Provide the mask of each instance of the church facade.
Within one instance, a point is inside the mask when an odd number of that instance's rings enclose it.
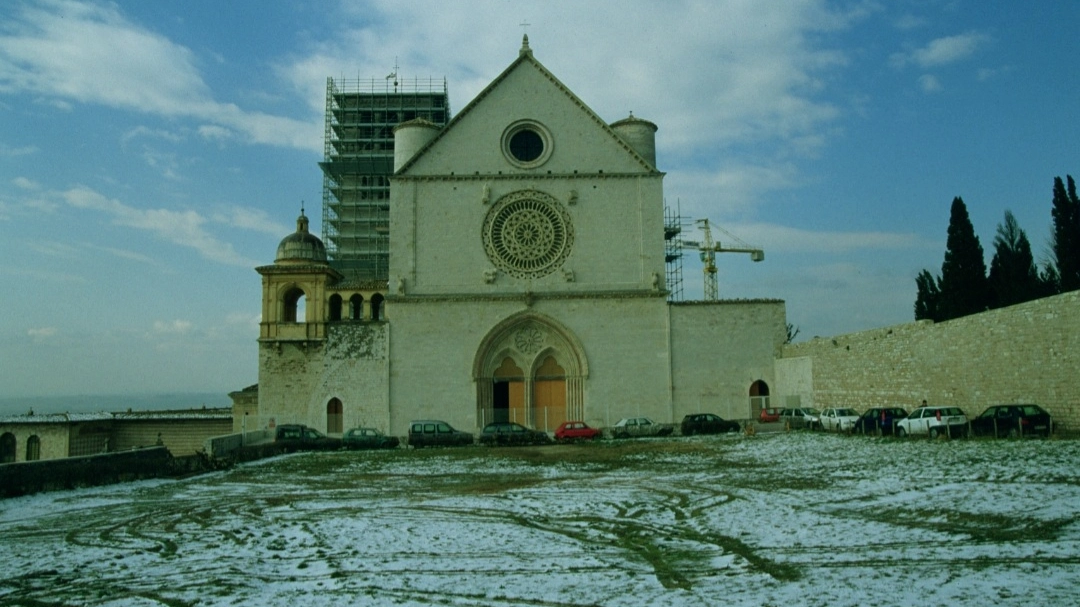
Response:
[[[257,268],[263,279],[257,403],[248,410],[247,428],[299,422],[334,434],[355,426],[372,426],[401,436],[413,419],[441,419],[470,432],[492,421],[509,420],[547,431],[568,419],[607,427],[623,417],[647,416],[658,422],[677,422],[687,413],[712,412],[731,419],[750,419],[774,382],[774,365],[787,335],[784,302],[773,300],[671,303],[665,285],[664,174],[655,167],[655,125],[634,116],[608,124],[535,59],[526,38],[517,59],[444,127],[419,119],[399,124],[394,131],[394,173],[390,180],[389,280],[353,283],[337,270],[302,213],[295,232],[281,241],[274,264]]]

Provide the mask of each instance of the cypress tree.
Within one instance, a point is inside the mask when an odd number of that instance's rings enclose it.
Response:
[[[929,271],[924,269],[916,278],[917,290],[917,298],[914,306],[915,310],[915,320],[921,320],[927,319],[937,322],[943,319],[940,310],[940,293],[938,281]]]
[[[1080,200],[1077,195],[1075,182],[1071,176],[1067,176],[1067,188],[1059,176],[1054,178],[1052,211],[1053,233],[1050,240],[1058,283],[1056,288],[1060,293],[1080,289]]]
[[[998,225],[994,244],[995,252],[989,269],[989,281],[993,294],[992,307],[1004,307],[1039,298],[1043,295],[1043,286],[1032,255],[1030,244],[1024,231],[1019,226],[1013,214],[1007,209],[1003,223]]]
[[[960,197],[955,197],[951,206],[945,256],[940,279],[940,295],[941,313],[945,320],[956,318],[985,311],[989,308],[991,297],[983,249],[971,223],[966,206]]]

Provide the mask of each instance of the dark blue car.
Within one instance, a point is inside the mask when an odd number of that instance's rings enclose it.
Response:
[[[854,424],[852,432],[856,434],[889,435],[895,435],[895,422],[907,417],[908,413],[905,409],[898,407],[874,407],[864,412]]]

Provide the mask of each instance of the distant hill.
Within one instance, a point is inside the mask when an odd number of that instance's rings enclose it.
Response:
[[[210,408],[230,407],[233,403],[226,393],[193,393],[130,395],[91,395],[17,398],[0,397],[0,415],[18,415],[27,413],[32,410],[37,414],[60,413],[114,412],[148,410],[146,411]]]

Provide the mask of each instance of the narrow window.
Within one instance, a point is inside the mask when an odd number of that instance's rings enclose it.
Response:
[[[32,435],[27,439],[26,450],[26,461],[35,461],[40,459],[40,438],[36,435]]]

